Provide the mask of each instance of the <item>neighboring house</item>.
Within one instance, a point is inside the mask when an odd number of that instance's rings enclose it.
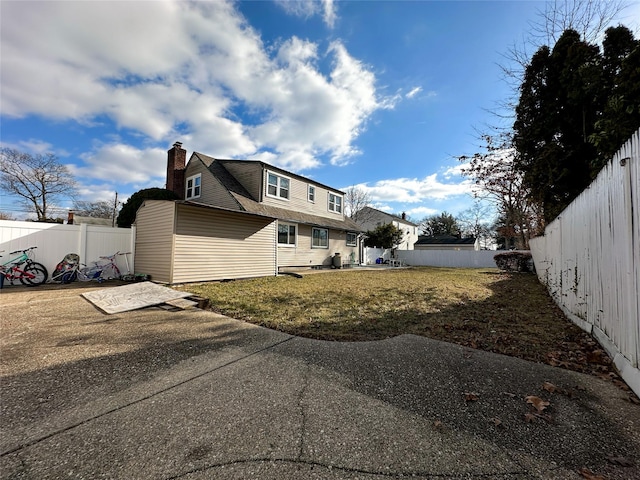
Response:
[[[467,238],[460,238],[456,236],[448,235],[440,235],[436,236],[420,236],[414,245],[414,250],[479,250],[479,243],[478,239],[473,237]]]
[[[371,207],[364,207],[354,215],[354,219],[365,231],[372,230],[379,226],[386,224],[392,224],[404,233],[402,241],[398,247],[398,250],[412,250],[414,244],[418,239],[418,225],[406,219],[406,215],[404,212],[399,216],[387,213]]]
[[[167,189],[173,190],[182,200],[173,201],[147,200],[138,210],[136,220],[136,270],[150,274],[153,280],[166,283],[179,283],[276,275],[288,267],[336,266],[359,263],[360,226],[344,215],[344,192],[259,161],[239,160],[222,160],[194,152],[186,163],[186,152],[178,141],[168,152]]]
[[[83,216],[77,215],[70,211],[68,214],[68,218],[66,223],[70,225],[73,224],[77,225],[84,224],[106,226],[113,227],[115,222],[111,219]]]

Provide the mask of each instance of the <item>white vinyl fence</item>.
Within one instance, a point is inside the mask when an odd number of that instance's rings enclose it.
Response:
[[[569,318],[585,330],[593,334],[612,357],[622,376],[636,394],[640,395],[640,248],[640,131],[639,129],[598,175],[594,182],[545,229],[544,236],[531,240],[530,246],[538,275],[553,297]]]
[[[16,250],[23,249],[33,246],[37,247],[33,254],[34,260],[45,265],[51,275],[57,264],[69,253],[79,254],[81,263],[89,263],[96,260],[101,256],[110,255],[118,251],[132,253],[128,257],[132,272],[135,242],[135,229],[117,228],[83,224],[75,225],[0,220],[0,262],[4,263],[11,258],[9,253]],[[126,272],[126,263],[123,256],[118,256],[118,265],[122,273]]]
[[[493,257],[501,251],[480,250],[478,251],[470,250],[405,250],[397,252],[399,259],[408,265],[415,266],[449,267],[454,268],[497,268]]]
[[[501,251],[482,250],[478,251],[466,250],[396,250],[396,256],[404,264],[411,266],[426,266],[460,268],[497,268],[493,257]],[[372,265],[376,263],[376,259],[381,257],[384,261],[391,259],[391,250],[379,248],[364,248],[364,263],[368,265]]]

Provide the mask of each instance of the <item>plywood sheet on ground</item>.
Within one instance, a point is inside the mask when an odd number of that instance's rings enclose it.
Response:
[[[165,302],[193,295],[190,293],[177,291],[170,288],[155,284],[151,282],[142,282],[84,293],[83,292],[82,296],[104,312],[110,314],[119,313],[123,312],[160,304]]]

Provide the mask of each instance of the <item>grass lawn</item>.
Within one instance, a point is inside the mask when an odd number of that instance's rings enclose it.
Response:
[[[610,360],[593,339],[566,319],[534,274],[506,273],[493,269],[426,268],[374,270],[346,270],[306,275],[302,278],[284,276],[188,286],[188,290],[209,299],[212,311],[294,335],[326,340],[355,341],[378,340],[406,333],[414,334],[455,343],[470,347],[604,376],[609,374]]]

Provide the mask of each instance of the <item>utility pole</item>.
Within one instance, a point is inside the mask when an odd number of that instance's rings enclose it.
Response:
[[[118,193],[116,190],[115,194],[115,198],[114,201],[112,217],[112,227],[115,227],[116,211],[117,211],[118,201]]]

